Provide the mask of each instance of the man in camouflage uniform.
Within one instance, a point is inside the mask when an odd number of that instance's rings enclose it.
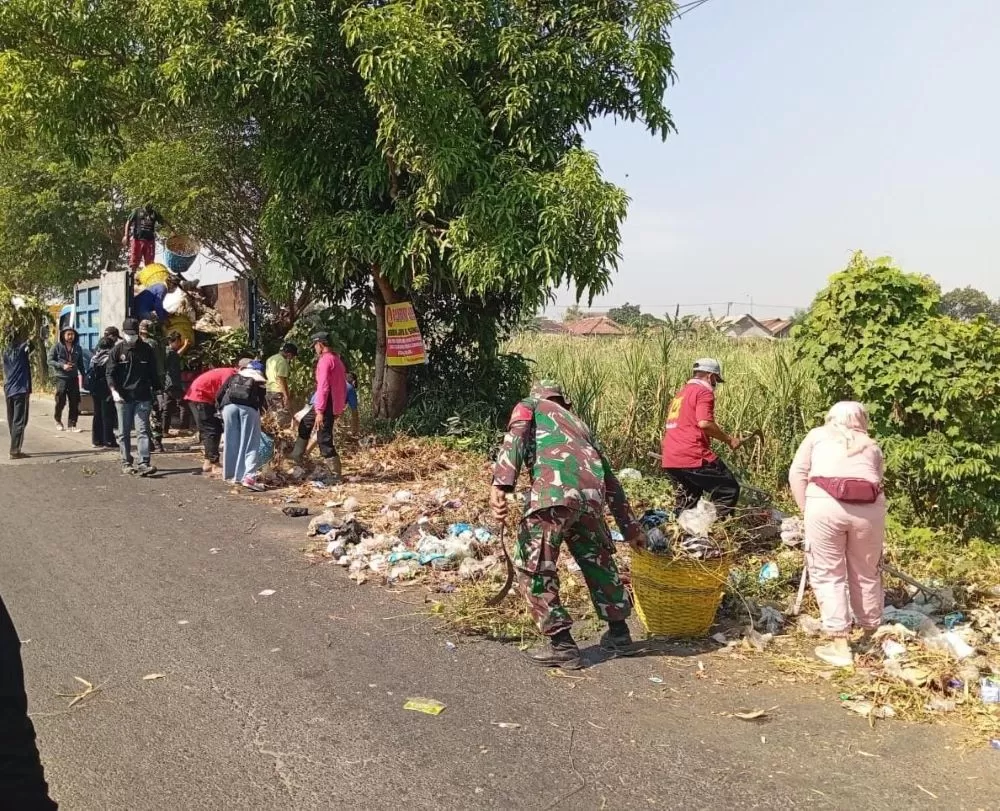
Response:
[[[502,449],[494,466],[491,506],[495,517],[502,522],[507,516],[507,495],[513,492],[522,466],[529,468],[532,484],[513,559],[519,582],[539,629],[549,638],[549,645],[531,657],[537,664],[573,669],[581,666],[579,650],[571,635],[572,620],[560,600],[556,561],[563,541],[581,568],[598,616],[610,625],[601,642],[603,648],[622,654],[634,652],[626,620],[631,612],[631,599],[620,578],[613,558],[614,546],[603,513],[607,504],[625,538],[635,547],[644,546],[644,536],[608,460],[587,425],[570,410],[570,404],[559,382],[545,379],[533,387],[529,396],[513,409]]]

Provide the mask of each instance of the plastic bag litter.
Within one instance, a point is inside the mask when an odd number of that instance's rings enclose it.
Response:
[[[871,701],[854,700],[849,699],[841,701],[842,706],[846,709],[865,717],[872,717],[882,719],[894,718],[896,714],[891,705],[884,705],[876,708]]]
[[[703,560],[720,558],[723,553],[722,549],[717,542],[710,538],[706,537],[690,537],[684,539],[681,543],[681,548],[686,555],[692,559]]]
[[[919,628],[918,637],[921,643],[927,649],[947,654],[960,661],[975,655],[975,649],[971,646],[955,631],[943,631],[928,618]]]
[[[406,490],[399,490],[394,493],[392,497],[392,502],[396,504],[406,504],[413,500],[413,492]]]
[[[893,607],[886,607],[883,611],[882,623],[899,624],[912,631],[916,631],[928,616],[920,611],[907,609],[897,609]]]
[[[901,623],[886,623],[879,627],[872,636],[873,641],[878,641],[884,639],[892,639],[901,640],[916,639],[916,632]]]
[[[420,564],[414,560],[407,560],[393,566],[388,570],[387,579],[391,582],[413,579],[421,570]]]
[[[885,674],[914,687],[920,687],[927,683],[931,676],[931,672],[918,666],[902,664],[897,658],[891,658],[884,661],[883,668]]]
[[[804,523],[802,519],[797,517],[788,517],[781,521],[781,531],[780,536],[783,543],[788,546],[797,546],[801,544],[804,539]]]
[[[461,561],[459,568],[459,576],[464,580],[472,580],[482,575],[497,565],[499,558],[495,555],[491,555],[481,560],[476,560],[472,558],[467,558]]]
[[[907,652],[906,646],[891,638],[883,639],[881,647],[886,658],[891,660],[904,656]]]
[[[822,624],[820,620],[807,615],[802,615],[798,617],[798,627],[801,632],[810,637],[819,637],[822,631]]]
[[[670,551],[670,545],[667,538],[659,527],[655,527],[647,531],[647,548],[650,552],[663,553]]]
[[[758,651],[762,652],[769,646],[773,639],[773,635],[769,633],[762,634],[754,629],[751,625],[745,628],[744,641],[751,647]]]
[[[717,511],[715,506],[711,501],[701,500],[695,508],[682,511],[678,518],[678,523],[689,536],[700,537],[707,536],[712,526],[717,520]]]
[[[354,513],[361,507],[360,503],[355,497],[349,497],[343,502],[342,508],[345,513]]]
[[[340,558],[345,556],[346,546],[341,540],[332,540],[328,542],[325,553],[339,560]]]
[[[769,606],[762,606],[760,609],[760,622],[767,634],[774,635],[780,632],[784,625],[785,621],[785,616],[778,610]]]
[[[939,712],[943,713],[952,712],[957,709],[957,704],[955,700],[947,699],[937,696],[932,696],[925,706],[925,710],[932,712]]]
[[[331,512],[325,511],[312,519],[308,525],[307,534],[310,538],[318,535],[325,535],[329,533],[333,530],[342,526],[342,521]]]
[[[639,470],[632,468],[626,468],[618,471],[617,477],[620,481],[637,480],[641,480],[643,477]]]
[[[766,582],[779,579],[780,575],[780,571],[777,563],[772,561],[764,564],[761,568],[758,577],[758,582],[762,584]]]

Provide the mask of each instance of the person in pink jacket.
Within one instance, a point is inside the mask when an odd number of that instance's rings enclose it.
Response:
[[[329,461],[331,472],[338,476],[341,474],[341,462],[334,444],[334,421],[345,411],[347,396],[346,369],[340,357],[333,351],[328,332],[318,332],[312,339],[317,358],[315,371],[316,387],[313,412],[317,429],[317,442],[321,456]]]
[[[883,455],[879,445],[868,435],[868,416],[863,406],[856,402],[839,402],[829,410],[824,426],[811,430],[796,453],[788,476],[793,496],[804,516],[807,566],[810,580],[819,605],[823,629],[832,642],[816,647],[816,656],[834,666],[849,667],[854,661],[848,641],[854,620],[862,629],[874,630],[881,624],[884,596],[879,567],[883,549],[887,501],[882,493]]]

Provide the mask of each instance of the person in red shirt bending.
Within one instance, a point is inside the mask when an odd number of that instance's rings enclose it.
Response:
[[[223,385],[237,372],[250,364],[251,358],[242,358],[235,367],[221,367],[204,372],[192,381],[184,398],[188,403],[202,443],[204,459],[201,471],[203,475],[217,475],[221,474],[220,457],[220,443],[223,432],[222,422],[217,413],[216,398]]]
[[[729,513],[735,508],[741,488],[734,475],[711,449],[710,440],[715,439],[735,450],[740,446],[741,440],[726,433],[715,422],[715,387],[723,382],[721,364],[712,358],[704,358],[695,362],[693,376],[671,401],[668,411],[662,443],[662,468],[678,488],[676,513],[695,507],[705,492],[716,506],[721,517]]]

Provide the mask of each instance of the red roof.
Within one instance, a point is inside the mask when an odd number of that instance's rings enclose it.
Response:
[[[625,329],[606,316],[595,316],[577,320],[565,325],[568,333],[580,336],[612,336],[625,334]]]

